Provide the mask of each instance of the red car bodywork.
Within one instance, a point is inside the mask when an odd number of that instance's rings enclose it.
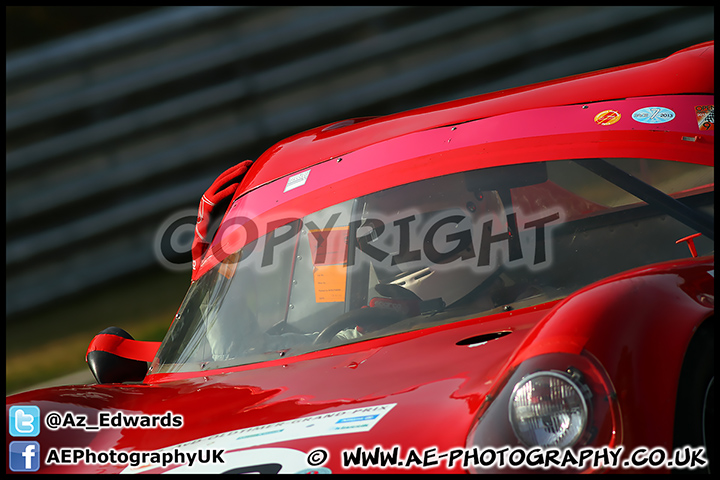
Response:
[[[213,371],[148,374],[141,384],[109,384],[51,388],[9,396],[5,405],[37,405],[44,416],[50,412],[85,414],[92,424],[100,412],[157,415],[182,414],[182,428],[120,428],[88,431],[70,426],[56,430],[42,429],[37,439],[42,449],[79,447],[97,451],[155,451],[192,442],[224,449],[224,462],[214,471],[299,471],[308,455],[326,455],[322,463],[304,465],[344,473],[342,451],[399,447],[401,459],[411,450],[437,456],[454,449],[471,447],[476,434],[497,447],[508,443],[507,415],[500,402],[514,378],[535,363],[560,370],[576,362],[592,384],[605,394],[596,397],[599,421],[594,445],[622,446],[627,453],[638,447],[672,449],[677,395],[685,353],[695,333],[714,316],[714,256],[692,258],[688,251],[687,258],[641,267],[594,283],[563,299],[535,306],[359,342],[297,356]],[[253,191],[259,193],[240,208],[240,214],[270,222],[299,203],[309,212],[326,205],[329,194],[338,202],[375,190],[471,168],[480,150],[486,167],[522,162],[525,156],[548,161],[566,158],[627,156],[636,152],[651,158],[714,165],[714,131],[700,129],[691,106],[714,103],[714,43],[689,48],[663,59],[446,103],[386,117],[352,120],[307,131],[273,146],[254,163],[237,190],[234,199]],[[659,100],[679,114],[671,126],[602,120],[601,112],[612,111],[625,115]],[[357,472],[466,472],[459,460],[449,465],[447,456],[395,467],[355,467]],[[346,433],[302,434],[303,419],[317,426],[334,415],[368,421],[368,429]],[[40,472],[160,472],[178,467],[152,468],[77,463],[73,465],[42,465]],[[308,191],[284,196],[278,208],[273,202],[273,181],[312,167]],[[194,276],[195,280],[221,261],[211,254]],[[281,426],[294,433],[272,439],[273,428]],[[498,432],[496,441],[484,432]],[[333,188],[312,187],[330,182]],[[18,439],[7,434],[7,444]]]

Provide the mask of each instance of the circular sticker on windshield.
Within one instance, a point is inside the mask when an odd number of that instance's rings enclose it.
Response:
[[[669,122],[675,118],[675,112],[665,107],[647,107],[636,110],[632,115],[633,120],[641,123],[650,124],[657,124]]]
[[[621,117],[620,113],[614,110],[604,110],[596,115],[593,120],[598,124],[604,126],[611,125],[619,121]]]

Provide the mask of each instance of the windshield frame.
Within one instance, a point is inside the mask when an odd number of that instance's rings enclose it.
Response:
[[[712,166],[714,162],[712,136],[709,141],[699,142],[677,132],[652,128],[635,130],[603,129],[587,126],[585,131],[576,127],[554,131],[552,135],[510,138],[497,142],[479,142],[477,136],[487,130],[490,118],[466,124],[435,129],[395,139],[388,144],[376,145],[320,163],[300,172],[283,177],[234,199],[208,254],[204,259],[199,270],[199,276],[205,275],[234,252],[274,230],[278,226],[288,224],[306,214],[371,193],[421,180],[482,168],[573,159],[581,165],[588,160],[597,157],[586,153],[601,153],[602,158],[636,157],[639,150],[643,151],[642,157]],[[640,182],[632,180],[627,184],[620,180],[620,186],[634,195],[638,194],[686,224],[688,216],[682,212],[682,203]],[[582,105],[540,109],[545,117],[564,117],[570,109],[582,109]],[[257,363],[220,367],[223,371],[256,366],[273,360],[263,360]],[[713,229],[705,218],[694,217],[696,226]],[[709,100],[705,95],[700,100],[685,96],[682,103],[686,105]],[[597,174],[617,185],[614,174],[605,171]],[[321,349],[302,354],[315,356],[327,354]],[[630,102],[630,109],[648,102],[635,103],[624,100],[611,103]],[[681,133],[691,129],[686,122],[681,129]],[[606,109],[608,101],[596,107]],[[204,374],[194,370],[193,375]]]

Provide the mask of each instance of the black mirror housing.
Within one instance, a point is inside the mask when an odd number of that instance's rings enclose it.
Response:
[[[130,382],[138,382],[143,380],[146,374],[148,367],[147,362],[125,358],[112,353],[98,350],[88,352],[86,359],[89,367],[98,384]],[[109,327],[100,332],[98,335],[115,335],[127,339],[133,340],[132,336],[124,330],[118,327]]]

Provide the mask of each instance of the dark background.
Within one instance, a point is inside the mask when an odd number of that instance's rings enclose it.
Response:
[[[190,283],[189,269],[170,271],[159,262],[153,247],[158,230],[169,217],[197,209],[200,195],[222,171],[245,159],[254,159],[280,139],[315,126],[357,116],[387,114],[445,101],[618,65],[659,58],[714,37],[714,7],[587,7],[6,7],[6,391],[12,391],[51,377],[84,368],[83,355],[93,334],[110,325],[122,326],[140,340],[160,340]]]

